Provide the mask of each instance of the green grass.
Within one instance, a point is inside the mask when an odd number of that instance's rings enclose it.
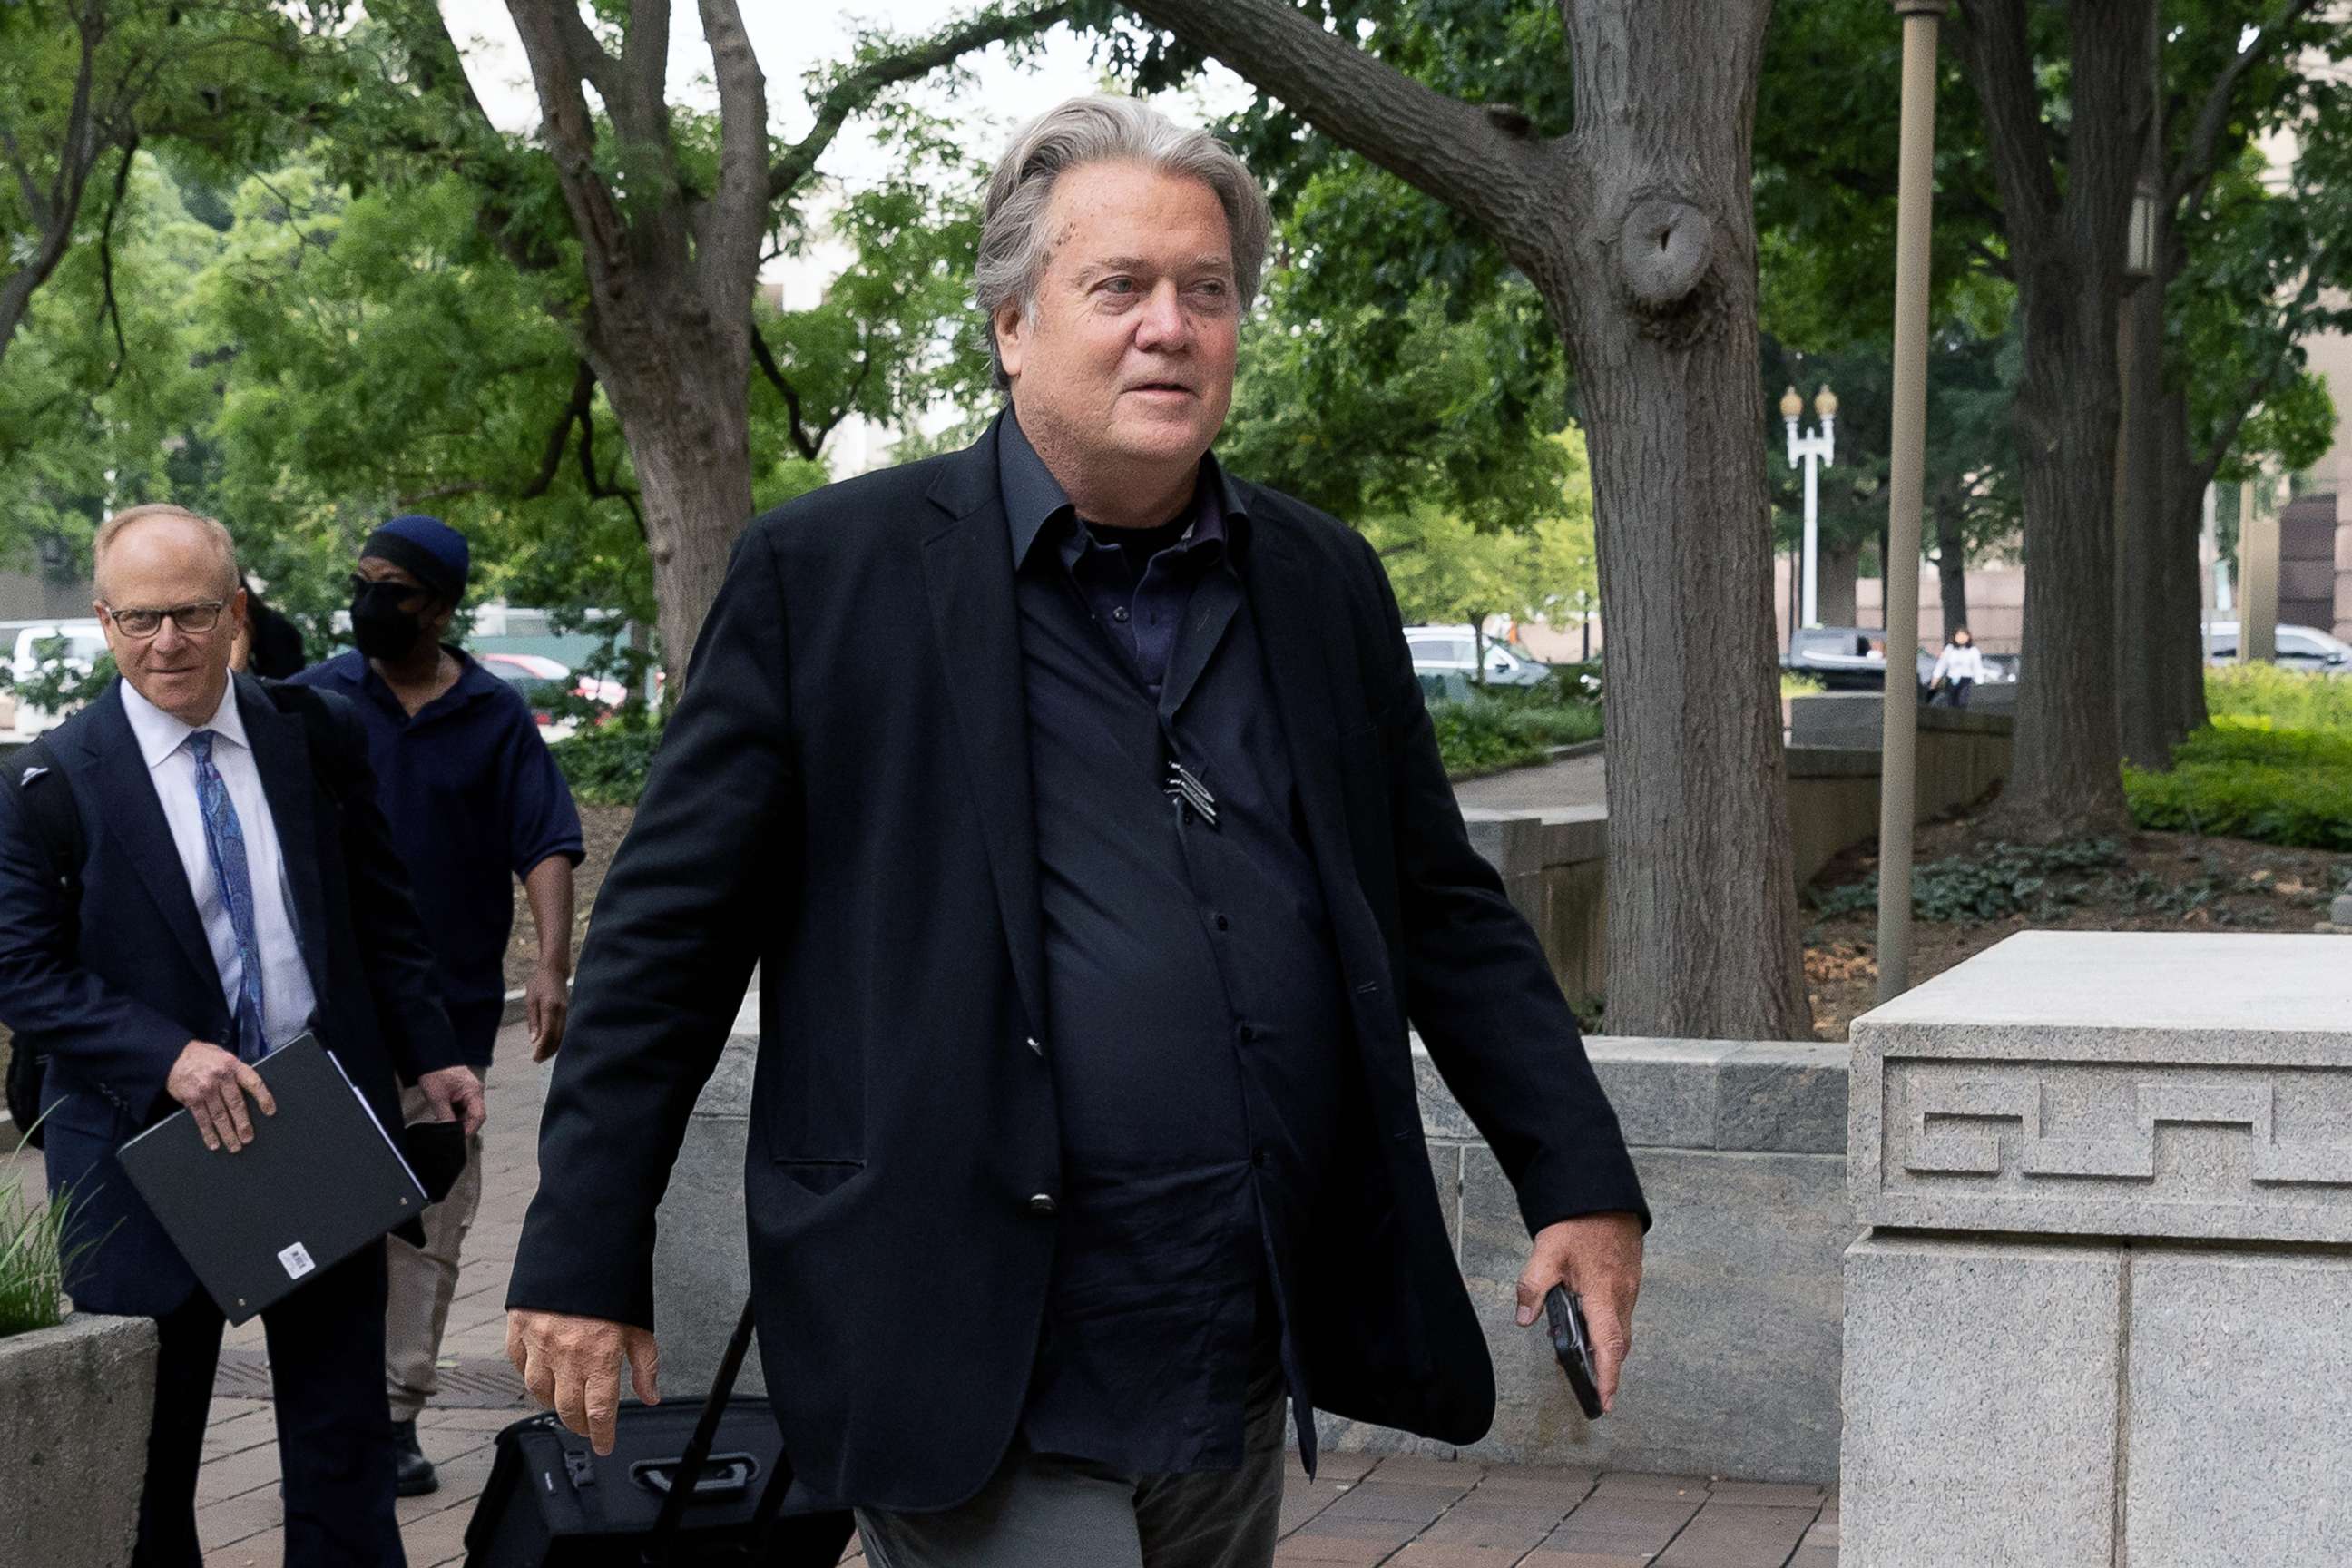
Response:
[[[2137,825],[2145,829],[2236,837],[2287,847],[2352,851],[2352,726],[2305,729],[2277,726],[2265,717],[2220,717],[2210,727],[2192,734],[2176,752],[2172,770],[2158,773],[2126,768],[2125,789]],[[2292,710],[2304,716],[2323,715],[2319,704],[2335,700],[2322,697]],[[2286,678],[2316,683],[2315,677]]]
[[[10,1177],[0,1183],[0,1339],[50,1327],[61,1322],[66,1259],[61,1254],[61,1239],[68,1211],[68,1199],[61,1194],[41,1205],[25,1199],[21,1179]]]

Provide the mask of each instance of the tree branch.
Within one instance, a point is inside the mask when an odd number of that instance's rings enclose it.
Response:
[[[788,196],[814,174],[816,163],[850,116],[864,109],[889,87],[922,77],[950,64],[964,54],[995,43],[1034,36],[1065,20],[1074,7],[1074,0],[1051,1],[1003,12],[984,13],[898,52],[871,60],[835,81],[816,104],[814,126],[769,167],[766,191],[771,201]]]
[[[1968,0],[1959,32],[1987,125],[1996,177],[2010,224],[2042,227],[2055,219],[2061,200],[2052,165],[2048,129],[2042,116],[2040,89],[2027,28],[2027,6],[2020,0]]]
[[[573,425],[587,422],[593,417],[593,397],[596,384],[593,371],[585,358],[577,361],[573,385],[566,404],[546,440],[539,468],[530,482],[517,493],[517,500],[534,499],[547,492],[557,472]]]
[[[756,279],[761,244],[768,232],[772,194],[768,169],[768,106],[765,79],[735,0],[699,0],[699,11],[720,100],[720,148],[717,193],[697,216],[698,239],[709,255],[701,275],[709,292],[705,302],[715,313],[745,310],[749,282]]]
[[[812,437],[804,426],[801,398],[796,390],[783,375],[755,321],[749,327],[751,353],[754,363],[783,399],[787,409],[789,436],[795,448],[808,460],[816,460],[820,455],[823,433]]]
[[[111,324],[117,354],[101,390],[110,390],[120,378],[130,358],[114,284],[112,258],[112,233],[123,199],[140,141],[134,126],[122,146],[119,168],[100,231],[98,248],[104,311]]]
[[[1526,184],[1513,172],[1550,155],[1549,144],[1511,136],[1479,109],[1437,92],[1322,27],[1282,0],[1126,0],[1130,8],[1156,26],[1178,32],[1339,141],[1488,228],[1509,247],[1525,232],[1526,217],[1509,206],[1503,193]]]
[[[2323,0],[2285,0],[2278,15],[2246,42],[2211,84],[2195,121],[2179,168],[2173,173],[2167,189],[2168,205],[2176,205],[2193,195],[2198,203],[2218,168],[2221,142],[2233,108],[2236,89],[2251,68],[2275,50],[2293,24],[2316,9]]]

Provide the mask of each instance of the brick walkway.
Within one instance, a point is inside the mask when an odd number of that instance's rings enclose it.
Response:
[[[1451,1568],[1836,1568],[1838,1502],[1816,1488],[1424,1458],[1328,1455],[1311,1483],[1291,1458],[1276,1563]],[[460,1563],[464,1528],[488,1472],[494,1434],[522,1413],[510,1403],[520,1390],[503,1361],[503,1297],[525,1207],[536,1183],[535,1132],[541,1084],[519,1029],[507,1030],[491,1076],[485,1202],[466,1249],[464,1272],[443,1352],[452,1399],[425,1414],[419,1439],[443,1477],[439,1491],[399,1505],[411,1568]],[[268,1388],[258,1321],[228,1335],[196,1500],[206,1568],[283,1568],[274,1422]]]

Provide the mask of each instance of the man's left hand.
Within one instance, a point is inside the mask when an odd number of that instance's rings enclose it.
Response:
[[[425,1096],[435,1112],[434,1121],[461,1121],[465,1136],[470,1138],[479,1131],[487,1114],[482,1081],[470,1068],[460,1066],[436,1069],[422,1075],[417,1080],[417,1087]]]
[[[1517,1321],[1522,1328],[1535,1323],[1543,1311],[1544,1298],[1554,1284],[1563,1284],[1581,1300],[1591,1338],[1598,1384],[1604,1411],[1612,1406],[1621,1367],[1630,1354],[1632,1318],[1640,1286],[1643,1262],[1643,1229],[1639,1216],[1629,1213],[1606,1213],[1578,1216],[1546,1226],[1535,1236],[1529,1259],[1517,1285]]]
[[[543,962],[535,966],[524,990],[533,1062],[541,1064],[553,1057],[561,1047],[568,1018],[568,976]]]

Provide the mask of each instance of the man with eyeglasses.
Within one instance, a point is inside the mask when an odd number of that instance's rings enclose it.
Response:
[[[464,598],[471,559],[465,536],[437,518],[414,513],[390,519],[364,540],[350,586],[353,648],[294,678],[347,699],[365,732],[380,804],[394,830],[425,928],[462,1059],[486,1078],[504,1012],[506,956],[513,926],[515,881],[522,882],[537,931],[539,954],[523,995],[533,1061],[547,1061],[560,1047],[568,1008],[574,867],[584,856],[581,823],[570,792],[521,695],[461,650],[443,643]],[[390,1278],[385,1384],[402,1497],[435,1491],[439,1478],[417,1438],[416,1420],[438,1390],[438,1352],[458,1280],[462,1247],[482,1196],[481,1149],[477,1138],[449,1194],[425,1212],[423,1246],[395,1237],[387,1240]],[[415,1089],[403,1106],[410,1121],[426,1113]]]
[[[436,990],[432,958],[375,793],[362,736],[349,706],[331,697],[230,674],[230,648],[247,609],[228,532],[217,522],[171,505],[147,505],[109,518],[93,541],[98,614],[121,679],[13,763],[0,795],[0,1018],[45,1064],[41,1102],[49,1192],[68,1196],[67,1288],[79,1310],[155,1318],[161,1347],[133,1568],[198,1568],[194,1490],[225,1318],[121,1172],[114,1151],[141,1131],[184,1106],[210,1147],[232,1156],[269,1130],[276,1109],[254,1064],[308,1030],[331,1049],[383,1123],[397,1126],[401,1081],[414,1083],[435,1117],[479,1129],[480,1081],[463,1063]],[[288,1563],[400,1567],[393,1445],[383,1419],[384,1254],[369,1248],[317,1274],[263,1315],[276,1400]]]

